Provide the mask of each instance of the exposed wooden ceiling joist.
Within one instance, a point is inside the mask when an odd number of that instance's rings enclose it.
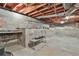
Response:
[[[39,4],[41,5],[31,6],[30,6],[27,8],[26,9],[24,14],[27,14],[32,12],[46,5],[47,4]],[[31,7],[32,7],[32,8],[31,9]]]
[[[40,13],[33,15],[35,17],[43,15],[49,13],[54,12],[54,8],[51,9],[51,10],[41,13]],[[55,9],[57,10],[56,11],[60,10],[61,9],[65,9],[63,7],[59,7]]]
[[[33,17],[35,18],[41,16],[43,16],[48,15],[46,16],[51,15],[52,15],[56,14],[56,16],[52,18],[48,17],[50,18],[44,20],[45,22],[51,24],[61,23],[60,22],[60,20],[62,17],[61,18],[57,17],[57,12],[58,13],[64,12],[65,10],[62,4],[55,3],[57,4],[53,5],[53,3],[51,4],[42,3],[38,4],[39,3],[35,4],[37,3],[30,4],[32,3],[28,3],[24,4],[25,3],[19,4],[21,3],[17,4],[13,3],[4,3],[6,4],[1,4],[1,6],[5,7],[3,8],[7,8],[11,10],[17,9],[15,11],[20,13],[20,12]],[[78,20],[75,20],[79,22],[79,16],[73,16],[76,18],[73,18]],[[78,14],[79,15],[79,11],[78,9],[75,13],[75,15]],[[73,10],[68,11],[71,12],[70,14],[70,16]],[[18,6],[17,8],[17,6],[20,4],[19,8]],[[26,6],[23,6],[24,5]],[[75,9],[75,8],[74,7],[74,9]],[[68,14],[68,13],[67,12],[67,14]],[[64,14],[63,13],[63,15],[64,15]],[[66,16],[67,16],[67,15],[66,14]],[[43,20],[42,20],[42,21],[43,21]]]
[[[54,7],[53,4],[50,6],[46,6],[43,8],[34,12],[27,14],[31,16],[37,14],[41,12],[41,13],[46,11]],[[61,4],[56,4],[56,7],[59,5]]]
[[[58,14],[59,13],[64,12],[64,11],[63,7],[62,9],[57,11],[56,13]],[[55,12],[51,12],[44,14],[44,15],[48,15],[55,14]],[[43,16],[43,15],[42,15],[42,16]]]
[[[5,8],[7,4],[8,3],[4,3],[3,7]]]
[[[21,10],[26,7],[24,4],[20,3],[21,4],[16,5],[12,10],[19,12]]]
[[[3,7],[8,9],[12,9],[20,3],[5,3]]]
[[[40,12],[41,13],[35,14],[35,15],[41,15],[43,13],[44,14],[45,13],[46,14],[46,13],[54,12],[54,7],[44,12]],[[62,6],[56,7],[56,10],[63,8]],[[34,16],[34,15],[33,16]]]
[[[55,12],[50,12],[52,13],[42,14],[41,16],[47,16],[50,15],[55,14]],[[62,10],[58,10],[57,13],[61,13],[65,11]],[[32,16],[36,18],[40,17],[40,16]]]
[[[49,7],[49,6],[45,6],[45,7],[39,10],[37,10],[34,12],[27,14],[31,16],[35,14],[39,13],[48,9],[48,8],[50,8],[51,6]],[[53,6],[52,7],[53,7]]]

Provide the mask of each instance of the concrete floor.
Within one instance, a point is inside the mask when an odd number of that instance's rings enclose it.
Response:
[[[25,48],[17,44],[13,45],[14,46],[7,47],[6,51],[7,50],[8,50],[12,52],[14,52],[12,53],[16,56],[79,56],[79,29],[70,27],[71,28],[65,28],[67,27],[63,28],[55,28],[51,30],[48,30],[46,35],[46,39],[47,43],[42,43],[36,47],[36,50],[31,49],[29,48]],[[37,48],[40,47],[40,49]]]

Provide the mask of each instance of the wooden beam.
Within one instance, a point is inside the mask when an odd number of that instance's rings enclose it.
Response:
[[[40,8],[48,4],[41,4],[39,5],[33,6],[26,8],[25,13],[23,14],[28,14],[34,11],[35,11]],[[31,9],[31,7],[32,7],[32,8]],[[33,9],[33,7],[34,7],[34,8]]]
[[[52,6],[48,7],[50,6],[45,6],[45,7],[39,10],[37,10],[34,12],[27,14],[31,16],[33,15],[41,12],[46,10],[50,8]]]
[[[45,13],[45,14],[50,12],[54,12],[54,8],[51,8],[50,10],[43,12],[39,12],[41,13],[35,14],[36,15],[41,15]],[[64,7],[59,6],[61,7],[58,7],[56,8],[57,10],[62,8]],[[34,15],[33,15],[33,16],[34,16]]]
[[[27,14],[31,16],[37,14],[41,12],[44,12],[54,7],[53,5],[49,6],[45,6],[45,7],[41,9],[36,11],[29,14]],[[56,7],[60,5],[61,4],[56,4]]]
[[[3,7],[5,8],[7,4],[8,3],[4,3]]]
[[[18,5],[18,3],[8,3],[3,7],[11,10],[17,5]]]
[[[49,13],[51,12],[44,14],[47,15],[55,14],[55,12],[53,12]],[[57,13],[65,12],[64,11],[64,9],[60,10],[58,10]],[[43,15],[42,14],[42,16],[43,16]]]
[[[20,3],[14,7],[13,10],[18,12],[25,7],[25,5],[21,3]]]
[[[51,12],[53,13],[49,13],[41,15],[42,16],[50,15],[51,14],[55,14],[55,12]],[[59,13],[64,12],[64,8],[63,10],[58,10],[57,13]],[[38,16],[33,16],[36,17],[40,17]]]
[[[33,17],[41,16],[41,15],[49,13],[54,12],[54,8],[46,12],[40,13],[32,16],[35,16]],[[60,9],[64,8],[63,7],[59,7],[55,9],[58,11]]]

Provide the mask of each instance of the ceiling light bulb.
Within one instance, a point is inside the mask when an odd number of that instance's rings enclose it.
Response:
[[[60,23],[62,24],[66,22],[62,21]]]
[[[65,16],[65,19],[69,19],[68,15],[66,18]]]

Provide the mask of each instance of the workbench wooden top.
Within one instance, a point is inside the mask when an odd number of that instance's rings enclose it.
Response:
[[[9,33],[22,33],[22,31],[20,30],[0,30],[0,34],[6,33],[4,34]]]

